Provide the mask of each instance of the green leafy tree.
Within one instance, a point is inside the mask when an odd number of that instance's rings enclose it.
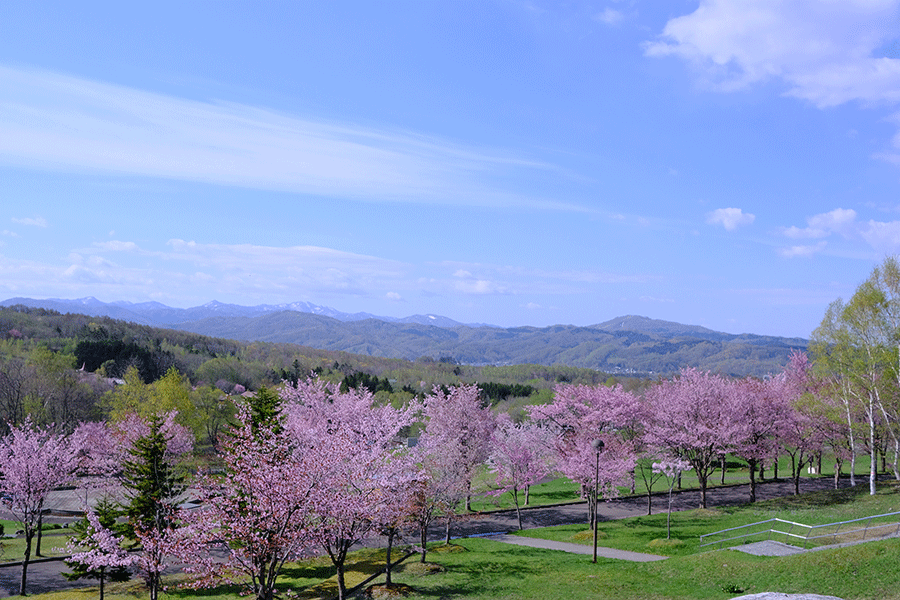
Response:
[[[280,395],[266,387],[261,387],[254,396],[249,399],[248,404],[252,429],[255,432],[262,428],[272,428],[273,432],[277,434],[281,432],[281,424],[282,406],[283,402]]]
[[[202,415],[198,412],[191,396],[192,388],[188,379],[175,368],[170,368],[162,378],[150,384],[144,383],[137,369],[133,367],[127,370],[124,376],[125,383],[105,394],[102,400],[103,406],[110,420],[119,423],[133,413],[145,419],[152,418],[156,415],[177,411],[177,422],[197,433],[203,431]]]
[[[869,278],[859,286],[849,301],[836,300],[829,307],[821,324],[813,333],[811,346],[819,371],[834,382],[833,388],[838,390],[845,407],[851,434],[858,429],[866,439],[870,461],[869,492],[874,495],[877,470],[877,454],[884,428],[894,447],[894,475],[899,478],[897,457],[900,452],[900,409],[898,405],[900,377],[897,348],[900,341],[900,265],[895,257],[891,257],[875,268]],[[855,420],[857,414],[863,415],[865,420],[862,424]],[[855,442],[851,436],[851,452],[855,455]]]
[[[175,526],[176,509],[175,502],[177,496],[183,491],[185,478],[169,449],[172,439],[172,418],[171,414],[167,420],[155,415],[149,418],[146,424],[150,431],[135,439],[128,451],[129,458],[124,462],[121,482],[129,499],[124,511],[127,518],[127,532],[130,537],[141,542],[145,550],[140,563],[152,600],[157,598],[161,582],[161,572],[164,566],[161,542]]]

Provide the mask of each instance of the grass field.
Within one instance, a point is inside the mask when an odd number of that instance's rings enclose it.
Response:
[[[579,486],[564,478],[557,478],[532,486],[530,496],[529,506],[539,506],[579,500]],[[471,506],[473,511],[481,511],[514,508],[511,492],[499,496],[485,495],[477,495],[472,498]],[[731,460],[724,476],[724,485],[745,484],[749,482],[748,469],[735,460]],[[492,476],[486,472],[482,472],[473,484],[473,488],[480,491],[492,489]],[[682,489],[698,489],[699,485],[697,478],[693,471],[688,471],[682,474]],[[783,455],[779,462],[779,478],[785,479],[790,477],[791,469],[789,457]],[[652,490],[655,494],[668,491],[668,484],[664,477],[655,481]],[[710,489],[722,484],[723,479],[720,471],[716,471],[707,483]],[[636,476],[635,494],[647,494],[639,470]],[[857,465],[857,473],[859,477],[867,476],[868,462],[860,460]],[[823,463],[823,476],[833,476],[833,463],[826,459]],[[639,469],[651,470],[651,463],[643,460],[639,465]],[[624,487],[619,489],[619,494],[630,494],[630,489]],[[772,472],[770,468],[765,472],[767,477],[772,478]],[[524,506],[524,494],[520,493],[520,503]],[[804,468],[801,478],[807,476]]]
[[[812,494],[714,510],[696,510],[673,513],[672,532],[678,543],[660,543],[665,536],[665,514],[603,522],[601,545],[670,556],[669,560],[653,563],[632,563],[601,558],[595,566],[588,556],[513,546],[484,539],[464,539],[449,547],[436,547],[428,553],[429,564],[422,566],[415,555],[396,570],[395,580],[413,588],[412,600],[435,600],[445,598],[473,600],[520,599],[524,600],[641,599],[726,599],[742,593],[769,591],[831,595],[851,600],[900,600],[900,538],[786,557],[757,557],[732,550],[699,551],[699,534],[778,516],[811,525],[900,510],[900,485],[884,483],[876,496],[868,496],[866,486]],[[281,579],[281,590],[291,589],[300,598],[327,598],[336,591],[332,568],[327,560],[318,559],[290,566]],[[523,535],[590,544],[591,538],[584,525],[527,530]],[[380,550],[367,550],[356,555],[347,580],[350,585],[381,569],[383,558]],[[236,587],[204,591],[169,590],[168,598],[206,598],[210,600],[238,600]],[[139,581],[107,586],[107,599],[118,600],[147,598]],[[96,586],[80,594],[71,591],[35,596],[47,600],[96,598]],[[177,578],[168,582],[176,586]]]

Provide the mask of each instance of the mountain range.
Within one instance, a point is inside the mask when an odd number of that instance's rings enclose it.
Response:
[[[687,366],[725,374],[763,376],[781,370],[792,350],[806,350],[808,340],[749,334],[733,335],[701,327],[635,316],[622,316],[591,326],[564,325],[504,328],[481,324],[464,324],[435,314],[415,315],[400,319],[361,313],[344,313],[331,308],[304,302],[275,305],[243,306],[213,302],[187,309],[173,308],[156,302],[134,303],[120,301],[107,303],[89,297],[76,300],[13,298],[0,302],[0,306],[22,305],[93,316],[105,316],[151,326],[169,328],[234,340],[294,343],[315,348],[413,360],[424,357],[449,359],[466,364],[561,364],[615,373],[651,376],[671,374]]]

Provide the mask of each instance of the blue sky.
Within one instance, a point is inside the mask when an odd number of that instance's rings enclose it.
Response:
[[[544,1],[502,0],[411,2],[37,2],[10,0],[0,5],[0,295],[145,301],[188,307],[214,300],[247,305],[301,301],[391,316],[436,313],[461,321],[502,325],[592,324],[630,313],[729,331],[809,337],[831,300],[848,297],[884,257],[900,250],[900,1]]]

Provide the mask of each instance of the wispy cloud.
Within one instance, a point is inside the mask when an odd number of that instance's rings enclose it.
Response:
[[[613,26],[621,23],[625,18],[623,13],[610,7],[607,7],[602,11],[594,16],[596,20],[605,24]]]
[[[73,297],[91,295],[113,299],[154,300],[180,305],[218,300],[239,299],[241,303],[263,302],[268,303],[311,299],[320,302],[332,299],[340,305],[358,301],[370,305],[380,301],[392,303],[412,301],[422,297],[440,297],[460,302],[491,296],[522,296],[527,303],[531,296],[548,297],[598,293],[613,286],[629,287],[659,280],[654,275],[572,270],[557,271],[500,265],[454,262],[410,263],[315,246],[278,247],[246,244],[211,244],[175,239],[158,249],[149,249],[129,241],[113,240],[75,249],[60,263],[21,261],[0,255],[0,294]]]
[[[43,227],[41,228],[47,227],[47,222],[45,218],[41,217],[32,217],[30,218],[11,218],[12,222],[22,225],[30,226]]]
[[[148,176],[375,201],[410,202],[530,207],[560,210],[585,210],[581,207],[531,195],[504,183],[527,177],[567,177],[555,167],[509,151],[471,147],[409,132],[313,120],[255,107],[223,102],[199,102],[43,71],[0,67],[0,162],[34,167]]]
[[[825,250],[827,243],[823,241],[813,245],[795,245],[779,249],[778,253],[787,258],[804,257],[810,257]]]
[[[745,213],[739,208],[719,208],[707,214],[706,223],[714,225],[721,225],[728,231],[732,231],[741,226],[751,225],[755,219],[755,215],[749,213]]]

